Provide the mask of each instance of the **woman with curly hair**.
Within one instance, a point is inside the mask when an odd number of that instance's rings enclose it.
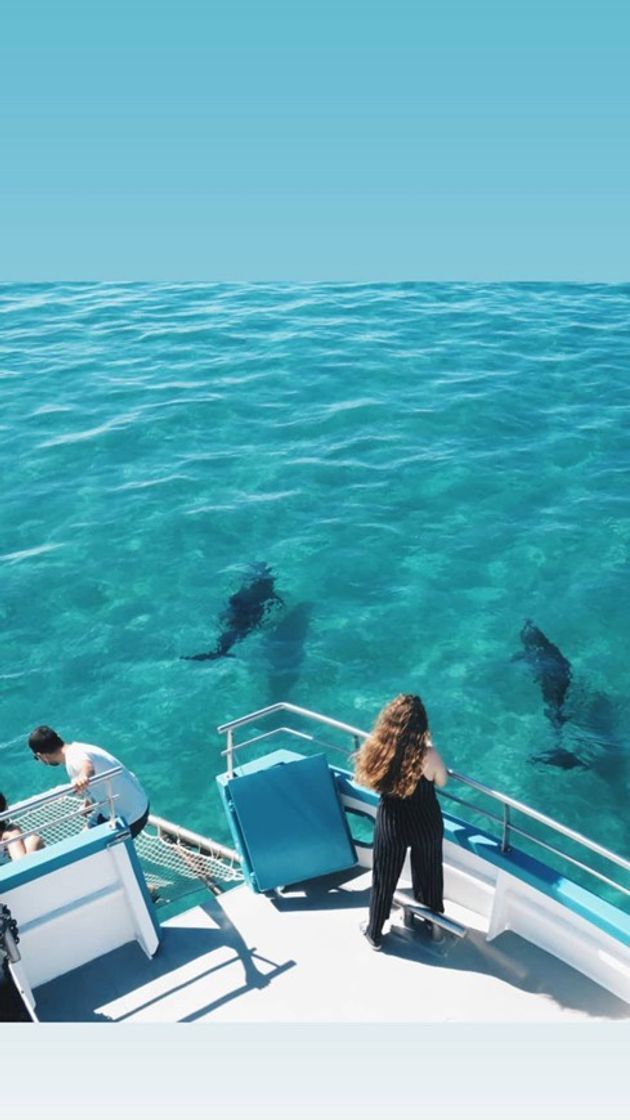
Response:
[[[373,855],[373,878],[368,922],[361,928],[371,948],[381,949],[383,924],[389,916],[392,901],[408,847],[411,851],[412,886],[415,898],[435,912],[444,912],[442,853],[443,821],[434,786],[444,787],[447,780],[446,766],[432,744],[426,711],[420,697],[402,693],[382,710],[371,733],[358,752],[355,771],[356,781],[381,794],[376,819]]]

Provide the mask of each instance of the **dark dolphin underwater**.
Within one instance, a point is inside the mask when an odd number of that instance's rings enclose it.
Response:
[[[554,743],[547,749],[528,757],[530,763],[551,766],[564,770],[594,770],[613,778],[627,755],[617,732],[617,709],[611,698],[575,681],[571,662],[531,619],[526,619],[520,633],[522,649],[513,655],[512,661],[524,663],[539,687],[544,706],[544,713],[553,730]],[[267,670],[270,703],[286,699],[298,681],[301,673],[313,604],[303,601],[288,609],[275,588],[275,575],[267,563],[259,562],[250,565],[238,590],[229,597],[226,607],[218,616],[220,630],[213,649],[180,658],[189,661],[210,661],[234,656],[231,650],[251,633],[265,628],[267,632],[262,650]]]
[[[624,760],[624,749],[617,732],[617,710],[610,697],[575,682],[571,663],[561,651],[529,618],[524,624],[520,634],[523,649],[513,656],[512,661],[523,661],[528,667],[539,686],[544,704],[544,712],[553,729],[556,741],[552,747],[530,757],[528,761],[553,766],[564,770],[581,769],[593,769],[607,776]],[[574,751],[564,741],[569,733]]]
[[[564,705],[571,680],[572,673],[570,663],[557,646],[553,644],[531,620],[526,620],[520,634],[523,650],[514,655],[513,660],[525,660],[540,687],[545,706],[545,714],[554,728],[559,729],[566,720]]]
[[[253,631],[260,629],[267,620],[274,615],[276,610],[284,606],[284,602],[275,590],[275,576],[267,563],[253,563],[249,568],[246,576],[238,591],[229,597],[227,606],[218,619],[221,629],[214,650],[183,656],[181,660],[198,661],[214,660],[228,656],[234,656],[230,652],[233,646],[244,639]]]

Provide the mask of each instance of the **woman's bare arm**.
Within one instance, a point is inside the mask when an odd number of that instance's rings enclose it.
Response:
[[[434,782],[437,787],[444,787],[448,780],[448,776],[445,764],[435,747],[430,746],[426,753],[424,761],[423,773],[426,778]]]

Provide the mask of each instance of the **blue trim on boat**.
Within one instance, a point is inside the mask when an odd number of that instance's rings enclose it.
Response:
[[[337,783],[340,794],[352,797],[376,808],[379,804],[380,796],[374,791],[361,786],[355,782],[351,773],[335,766],[330,766]]]
[[[373,831],[375,820],[374,814],[365,810],[354,808],[344,807],[345,814],[353,844],[355,848],[371,850],[373,847],[373,837],[369,840],[357,838],[352,829],[352,824],[350,818],[358,818],[364,821],[370,822]]]
[[[59,841],[0,868],[0,890],[10,890],[41,877],[60,868],[76,862],[107,848],[120,834],[128,831],[126,824],[117,817],[113,829],[109,823],[96,826]]]
[[[235,767],[234,772],[235,777],[243,776],[261,771],[282,763],[287,763],[295,761],[300,761],[305,758],[310,757],[290,750],[285,748],[280,748],[261,757]],[[223,786],[230,780],[225,773],[217,776],[217,782]]]
[[[155,903],[151,897],[133,839],[130,836],[124,843],[133,870],[146,906],[150,920],[159,942],[162,940],[162,930],[155,912]]]

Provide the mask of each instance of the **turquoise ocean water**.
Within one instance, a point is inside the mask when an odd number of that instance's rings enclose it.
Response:
[[[12,801],[49,786],[52,772],[33,765],[24,740],[34,725],[46,721],[65,735],[106,745],[138,772],[161,814],[227,840],[211,779],[220,766],[218,723],[283,698],[368,728],[382,704],[399,691],[420,691],[430,714],[435,740],[450,766],[533,805],[625,855],[630,848],[627,802],[630,737],[629,548],[630,290],[627,286],[418,284],[366,285],[234,285],[56,284],[0,286],[1,658],[0,787]],[[561,744],[589,763],[572,771],[529,763],[529,756],[559,745],[528,666],[512,660],[525,618],[531,618],[572,663],[572,683]],[[234,658],[190,663],[179,656],[213,648],[219,631],[216,619],[253,561],[271,564],[286,613],[233,648]]]

